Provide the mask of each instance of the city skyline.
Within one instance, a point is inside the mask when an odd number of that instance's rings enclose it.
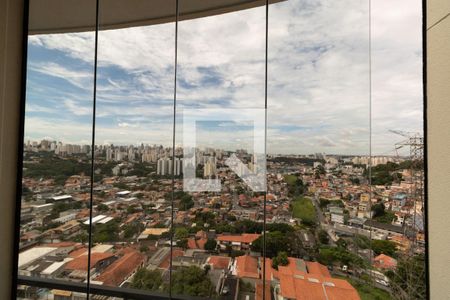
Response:
[[[365,3],[350,1],[330,2],[291,1],[269,6],[268,118],[267,153],[288,154],[303,154],[320,152],[353,155],[369,155],[369,85],[368,8]],[[99,32],[96,144],[172,144],[174,23]],[[240,109],[241,108],[264,108],[264,46],[265,11],[263,7],[223,15],[179,22],[177,109],[221,107]],[[70,143],[90,143],[91,139],[94,33],[88,33],[29,36],[28,83],[25,128],[25,139],[41,139],[46,137]],[[420,2],[401,1],[394,4],[382,1],[372,4],[372,153],[394,155],[394,144],[402,139],[387,130],[422,131],[422,102]],[[210,135],[234,145],[236,139],[246,136],[246,130],[220,131],[216,129]],[[176,145],[181,145],[181,115],[177,115]]]
[[[29,150],[35,148],[40,151],[55,151],[55,149],[47,145],[43,150],[41,145],[43,141],[49,143],[49,145],[53,144],[60,146],[75,146],[79,151],[75,152],[89,154],[91,145],[89,144],[64,143],[61,141],[45,138],[40,140],[28,140],[24,142],[24,147],[32,147],[27,149]],[[109,144],[95,144],[95,149],[101,149],[124,148],[128,149],[131,147],[136,150],[139,150],[142,146],[145,149],[154,149],[162,147],[163,150],[168,151],[167,157],[172,157],[172,145],[152,144],[141,143],[119,144],[107,143]],[[280,156],[291,157],[312,157],[327,156],[334,157],[332,156],[345,157],[365,157],[367,158],[371,155],[350,154],[317,152],[315,153],[308,153],[304,154],[292,153],[288,154],[276,153],[266,153],[270,157],[276,157]],[[201,152],[218,151],[222,154],[227,153],[242,152],[243,150],[247,154],[254,154],[251,150],[248,151],[242,148],[226,149],[209,146],[199,145],[195,150]],[[390,155],[380,154],[376,154],[371,156],[372,158],[387,157],[401,159],[408,159],[408,155],[403,155],[399,153]],[[183,150],[183,145],[174,145],[177,152],[175,156],[182,159],[183,155],[179,151]]]

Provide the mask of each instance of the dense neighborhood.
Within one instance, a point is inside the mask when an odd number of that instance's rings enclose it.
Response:
[[[195,296],[211,299],[390,299],[390,295],[402,289],[407,279],[421,282],[419,278],[402,278],[399,269],[414,266],[414,275],[423,276],[424,233],[422,211],[423,203],[414,200],[417,193],[411,162],[399,157],[374,157],[315,154],[307,155],[267,155],[267,192],[252,192],[240,177],[226,166],[225,160],[233,154],[247,164],[249,170],[255,170],[253,155],[243,150],[232,152],[219,149],[197,149],[196,173],[199,178],[221,180],[221,192],[184,192],[182,148],[173,149],[157,145],[101,146],[69,145],[54,141],[43,140],[25,143],[22,190],[19,268],[20,275],[64,280],[110,286],[145,290],[153,292]],[[39,299],[44,295],[57,299],[85,299],[82,293],[18,286],[22,298]],[[92,170],[90,160],[93,149],[95,158]]]

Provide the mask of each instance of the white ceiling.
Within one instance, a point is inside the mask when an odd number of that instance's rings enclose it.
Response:
[[[92,31],[95,27],[96,0],[30,0],[29,17],[29,34],[42,34],[71,32]],[[157,24],[175,21],[176,0],[100,0],[99,4],[100,18],[100,30]],[[179,0],[179,21],[230,12],[265,5],[265,0]],[[270,3],[280,2],[284,0],[270,0]]]

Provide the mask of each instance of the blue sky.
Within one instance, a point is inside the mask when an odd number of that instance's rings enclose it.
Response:
[[[421,4],[419,0],[372,1],[372,104],[369,100],[368,1],[356,0],[290,0],[269,6],[268,131],[268,153],[301,154],[320,152],[339,154],[369,154],[369,112],[372,108],[373,154],[394,154],[394,144],[403,138],[390,133],[389,129],[420,131],[422,126],[421,21]],[[137,144],[141,143],[170,145],[172,140],[174,47],[174,23],[99,32],[96,143]],[[182,141],[181,121],[183,108],[234,108],[238,113],[241,108],[264,108],[265,9],[261,7],[217,16],[180,22],[178,41],[177,120],[176,144]],[[94,40],[94,32],[31,36],[29,46],[25,138],[33,140],[51,138],[67,143],[90,143],[91,136]],[[248,128],[234,126],[232,131],[212,125],[208,134],[226,143],[248,135]]]

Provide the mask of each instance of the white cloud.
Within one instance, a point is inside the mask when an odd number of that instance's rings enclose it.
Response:
[[[64,105],[66,109],[66,111],[68,111],[73,114],[79,116],[92,116],[93,112],[92,106],[83,106],[73,100],[67,99],[64,101]]]
[[[54,63],[53,62],[37,63],[32,62],[29,66],[31,70],[45,74],[51,76],[63,79],[67,81],[73,85],[79,88],[92,91],[93,89],[93,72],[88,72],[84,70],[80,70],[70,69],[60,64]]]
[[[291,153],[329,152],[349,154],[367,154],[369,142],[369,17],[368,2],[359,0],[311,0],[291,1],[271,5],[269,12],[268,148],[270,152]],[[137,133],[159,140],[171,140],[161,136],[171,134],[174,57],[174,23],[154,26],[104,31],[99,32],[99,53],[98,116],[112,123],[102,139],[114,142],[115,138],[122,141],[143,140]],[[208,107],[257,108],[264,107],[265,9],[261,7],[234,13],[180,22],[179,29],[177,100],[179,111],[184,106]],[[372,109],[373,153],[385,153],[391,150],[399,137],[389,133],[388,129],[421,130],[422,124],[421,37],[421,4],[419,0],[372,1]],[[32,36],[29,42],[36,46],[58,51],[89,64],[93,58],[93,33]],[[41,72],[68,80],[73,85],[86,88],[89,74],[72,70],[69,66],[49,64],[38,66]],[[79,99],[64,101],[66,108],[77,115],[87,115],[88,111],[79,107]],[[299,126],[305,129],[289,130],[276,129],[285,126]],[[112,132],[118,125],[123,134],[118,139]]]
[[[119,122],[118,125],[118,127],[125,128],[138,128],[139,126],[139,124],[132,124],[125,122]]]

